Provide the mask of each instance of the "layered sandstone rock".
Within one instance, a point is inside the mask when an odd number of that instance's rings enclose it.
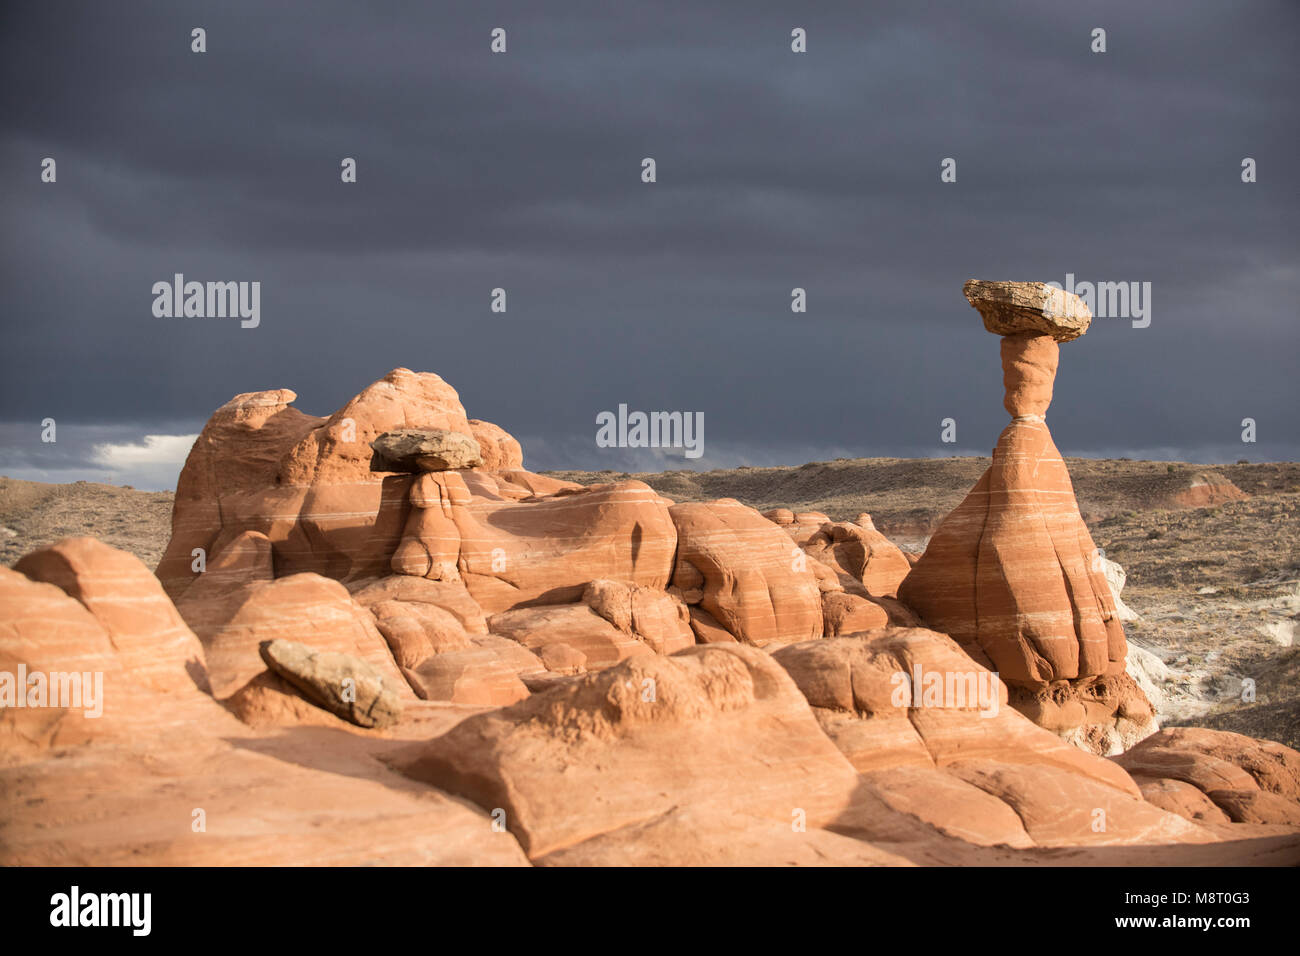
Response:
[[[847,586],[860,585],[863,594],[875,598],[896,596],[898,588],[912,566],[901,550],[876,529],[869,514],[860,514],[854,522],[833,522],[824,514],[812,512],[793,513],[785,509],[777,509],[764,515],[784,529],[793,541],[810,556],[831,567]]]
[[[165,593],[156,577],[134,556],[89,537],[67,538],[22,557],[13,568],[33,580],[55,585],[86,608],[106,632],[118,660],[136,682],[163,693],[186,693],[207,685],[201,644]]]
[[[546,670],[541,660],[524,646],[486,633],[486,623],[481,616],[464,621],[446,607],[418,599],[424,596],[446,599],[445,594],[422,595],[416,591],[412,600],[393,599],[376,601],[368,605],[404,677],[421,699],[479,706],[504,706],[528,696],[523,678]],[[467,630],[466,623],[477,626],[475,631]],[[384,593],[373,586],[370,590],[377,594]]]
[[[809,828],[831,822],[850,802],[858,779],[850,766],[819,729],[801,695],[778,665],[756,648],[728,645],[693,648],[669,658],[644,655],[570,685],[554,688],[510,708],[470,718],[444,736],[414,749],[398,763],[409,776],[467,797],[485,808],[502,808],[506,824],[532,857],[540,857],[592,838],[649,824],[679,806],[689,806],[709,828],[738,812],[789,827],[801,810]]]
[[[479,447],[483,468],[492,471],[520,471],[523,467],[523,456],[521,444],[512,436],[499,426],[492,423],[471,418],[468,423],[472,434]]]
[[[1117,764],[1072,747],[1009,708],[999,684],[944,635],[917,629],[884,629],[867,635],[801,642],[771,655],[742,645],[698,646],[669,658],[641,655],[597,674],[547,689],[512,707],[469,718],[441,737],[394,753],[391,763],[413,778],[465,797],[500,817],[534,861],[552,866],[637,860],[667,864],[772,860],[776,851],[800,861],[811,847],[839,862],[957,862],[967,848],[1121,847],[1151,844],[1192,846],[1215,842],[1219,834],[1145,799],[1135,782]],[[956,676],[982,676],[984,691],[967,700],[949,696]],[[789,832],[807,835],[806,843],[788,840]],[[915,693],[898,678],[915,679]],[[926,674],[939,676],[937,692]]]
[[[122,709],[139,710],[141,697],[127,677],[106,630],[84,606],[55,585],[38,582],[8,568],[0,568],[0,742],[0,751],[12,757],[85,742],[104,734],[120,732]]]
[[[241,727],[189,678],[195,641],[175,636],[176,612],[119,551],[76,542],[60,544],[27,567],[62,578],[65,589],[0,568],[0,659],[52,671],[102,667],[125,732],[83,732],[93,720],[47,708],[4,712],[0,792],[15,794],[0,860],[5,863],[334,864],[524,863],[567,865],[651,862],[662,864],[1100,862],[1086,847],[1123,848],[1131,860],[1188,860],[1172,853],[1222,840],[1222,850],[1190,859],[1223,862],[1255,860],[1251,836],[1266,836],[1277,863],[1300,856],[1300,839],[1287,842],[1300,776],[1300,753],[1235,735],[1170,733],[1163,748],[1196,753],[1181,765],[1148,747],[1141,764],[1165,775],[1139,793],[1121,766],[1075,750],[1008,709],[1000,692],[954,700],[947,677],[973,668],[951,639],[928,631],[889,629],[855,637],[802,642],[770,656],[750,646],[692,647],[668,658],[650,651],[476,717],[405,702],[387,730],[356,728],[297,700],[260,674],[236,695],[249,726]],[[582,607],[614,629],[639,627],[637,592],[601,580],[587,589]],[[375,673],[357,661],[340,670],[314,666],[329,656],[304,648],[286,671],[331,695],[347,674]],[[1190,792],[1166,800],[1172,775],[1198,780],[1230,823],[1193,811]],[[374,607],[439,594],[382,581],[363,589]],[[457,647],[459,621],[425,606],[446,642]],[[249,534],[240,564],[255,576],[265,544]],[[294,575],[252,588],[258,594],[312,575]],[[314,733],[284,734],[284,723],[318,725]],[[896,699],[904,671],[918,691]],[[40,746],[59,746],[60,759],[43,758]],[[47,724],[18,726],[31,713]],[[506,637],[470,635],[515,647]],[[143,682],[127,668],[153,673]],[[923,674],[943,676],[936,689]]]
[[[207,423],[191,451],[177,484],[172,538],[157,571],[171,597],[178,598],[196,580],[195,548],[210,561],[241,533],[252,530],[266,535],[273,545],[278,573],[310,571],[338,579],[385,575],[406,518],[411,477],[371,472],[372,443],[385,433],[406,428],[441,429],[477,442],[475,428],[490,446],[489,455],[501,467],[519,467],[513,439],[489,423],[471,424],[455,390],[437,375],[399,368],[364,389],[327,419],[305,415],[290,406],[297,395],[287,389],[241,394],[222,406]]]
[[[666,502],[641,481],[630,481],[576,489],[562,488],[556,495],[534,495],[523,501],[472,496],[460,472],[422,475],[412,488],[410,515],[391,562],[394,572],[450,581],[463,579],[470,594],[487,615],[532,604],[560,604],[578,600],[590,581],[606,577],[630,586],[664,589],[668,583],[678,536]]]
[[[607,667],[633,652],[671,653],[695,641],[684,602],[666,592],[678,539],[668,502],[639,481],[589,488],[523,471],[519,444],[495,424],[467,419],[454,390],[438,376],[399,369],[364,390],[328,419],[313,419],[290,408],[295,396],[286,390],[239,395],[213,415],[186,463],[176,497],[173,538],[157,573],[206,647],[216,695],[243,716],[294,712],[290,688],[266,670],[257,650],[264,642],[279,639],[303,643],[315,651],[362,657],[420,698],[477,706],[502,706],[527,696],[525,681]],[[595,582],[606,582],[601,598],[577,606]],[[561,619],[583,625],[560,641]],[[619,601],[626,603],[628,622],[616,619]],[[488,617],[498,615],[497,634],[488,634]]]
[[[823,633],[829,636],[868,630],[888,625],[911,626],[919,623],[915,615],[894,596],[912,565],[900,550],[876,529],[869,514],[860,514],[854,522],[834,522],[820,512],[793,513],[787,509],[775,509],[763,515],[784,530],[804,555],[804,564],[813,571],[822,595]]]
[[[542,660],[556,660],[563,670],[596,670],[611,666],[632,656],[650,652],[649,648],[629,632],[621,631],[585,604],[566,604],[526,608],[503,612],[488,619],[493,633],[507,637],[541,656]]]
[[[976,758],[1041,763],[1086,776],[1136,797],[1139,789],[1107,760],[1083,752],[1036,726],[1008,705],[1007,690],[996,675],[972,661],[948,636],[917,628],[885,628],[863,634],[789,646],[774,655],[804,693],[827,732],[860,772],[898,765],[945,766],[954,761]]]
[[[754,510],[731,498],[708,502],[676,504],[669,509],[678,532],[678,549],[672,581],[708,618],[705,627],[719,626],[742,642],[761,646],[776,641],[789,642],[821,637],[824,630],[821,589],[802,551],[780,529]]]
[[[1131,774],[1151,800],[1190,820],[1220,821],[1221,817],[1237,823],[1300,825],[1300,753],[1273,741],[1259,740],[1235,733],[1198,728],[1173,728],[1160,731],[1113,760]]]
[[[1235,735],[1200,730],[1164,732],[1114,761],[1083,752],[1007,707],[1007,694],[992,674],[972,662],[947,636],[926,630],[890,628],[851,637],[807,642],[782,648],[773,656],[793,677],[826,733],[860,773],[869,791],[894,811],[918,819],[939,832],[977,845],[1040,846],[1114,845],[1135,842],[1208,842],[1217,834],[1181,825],[1173,816],[1195,823],[1293,824],[1300,805],[1296,795],[1300,754],[1282,746]],[[1181,782],[1197,778],[1196,788]]]
[[[305,709],[286,708],[266,731],[241,724],[206,692],[202,649],[154,578],[135,557],[91,539],[69,539],[32,554],[20,562],[35,578],[0,567],[0,674],[101,675],[101,715],[87,714],[88,699],[75,706],[0,706],[0,801],[6,806],[0,862],[6,865],[414,865],[527,864],[519,846],[508,834],[494,833],[487,815],[389,772],[368,751],[392,743],[349,734],[369,734],[296,697],[264,688]],[[427,735],[443,731],[450,721],[426,713],[406,715],[393,734]],[[312,712],[335,733],[321,737],[285,735],[280,725],[313,723]]]
[[[354,600],[373,611],[378,604],[391,601],[404,605],[421,605],[436,608],[449,614],[469,634],[486,634],[488,630],[486,620],[481,608],[470,595],[462,581],[438,581],[401,574],[393,574],[381,578],[351,583]]]
[[[181,618],[157,581],[137,558],[91,538],[68,538],[23,557],[14,569],[0,568],[0,738],[5,752],[14,756],[103,739],[119,740],[203,721],[219,722],[220,710],[207,694],[209,683],[200,643]]]
[[[227,590],[217,590],[205,579],[181,601],[180,610],[192,622],[203,645],[213,694],[224,700],[267,669],[259,648],[267,641],[282,640],[305,645],[315,650],[359,657],[380,670],[391,683],[409,690],[394,664],[393,657],[370,612],[355,602],[340,583],[316,574],[301,573],[266,581],[253,580]]]
[[[989,660],[1011,688],[1012,702],[1042,724],[1099,753],[1114,752],[1155,730],[1154,711],[1124,670],[1126,641],[1096,547],[1080,515],[1068,473],[1045,423],[1059,356],[1059,345],[1085,333],[1091,318],[1082,300],[1039,283],[995,283],[970,281],[964,291],[989,330],[1000,334],[1005,393],[1004,406],[1013,418],[994,448],[992,464],[963,502],[941,524],[899,590],[899,598],[919,612],[930,625],[949,634],[981,660]]]

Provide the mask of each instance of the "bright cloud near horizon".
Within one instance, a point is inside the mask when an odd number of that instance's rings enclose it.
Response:
[[[186,435],[145,435],[140,442],[116,443],[100,443],[93,446],[92,461],[118,478],[114,483],[146,488],[175,487],[176,479],[194,442],[198,437],[198,433]]]

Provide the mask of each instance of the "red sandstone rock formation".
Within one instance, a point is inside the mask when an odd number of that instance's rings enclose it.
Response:
[[[1218,505],[1233,501],[1248,500],[1250,496],[1237,487],[1233,482],[1217,471],[1210,469],[1196,472],[1186,479],[1185,486],[1171,494],[1169,498],[1169,507],[1180,508],[1198,508]]]
[[[794,513],[786,509],[775,509],[763,515],[783,529],[803,552],[805,562],[815,575],[822,595],[823,633],[829,637],[881,627],[887,625],[912,626],[918,623],[914,614],[894,597],[899,586],[912,565],[900,550],[876,529],[869,514],[860,514],[855,522],[832,522],[827,515],[815,512]]]
[[[437,376],[399,369],[364,390],[328,419],[313,419],[290,408],[294,394],[285,390],[240,395],[216,412],[193,449],[178,484],[172,539],[157,572],[204,643],[216,677],[216,694],[242,714],[263,717],[285,709],[275,694],[291,691],[266,671],[257,646],[277,638],[303,643],[319,651],[356,655],[388,670],[419,697],[478,705],[504,706],[527,695],[526,682],[547,673],[568,674],[611,665],[636,650],[669,654],[694,640],[685,604],[666,592],[678,539],[668,502],[639,481],[588,488],[524,471],[518,443],[495,424],[467,419],[454,390]],[[613,604],[579,604],[595,580],[626,589],[634,619],[626,628],[599,616]],[[560,619],[585,625],[563,640],[557,639]],[[374,468],[412,467],[418,474],[374,472]],[[488,617],[497,621],[496,634],[488,634]],[[355,603],[336,581],[358,594]],[[482,461],[471,469],[447,467]]]
[[[201,645],[162,590],[158,581],[137,558],[90,538],[70,538],[26,555],[13,570],[0,567],[0,682],[11,685],[0,693],[0,751],[16,755],[103,739],[118,740],[156,733],[165,728],[216,719],[221,712],[208,695],[208,679]],[[14,693],[24,695],[20,706]]]
[[[374,473],[369,469],[374,453],[370,443],[386,432],[405,427],[441,428],[471,436],[483,435],[484,461],[518,469],[517,442],[488,422],[471,425],[455,390],[437,375],[398,368],[371,385],[326,419],[308,416],[291,407],[297,395],[286,389],[240,394],[217,411],[199,435],[178,481],[171,540],[157,571],[172,598],[179,598],[195,579],[193,550],[202,548],[210,560],[245,530],[266,534],[274,546],[278,573],[310,571],[338,579],[386,573],[405,516],[410,476]]]
[[[733,500],[674,505],[635,480],[588,488],[522,471],[516,443],[497,428],[467,419],[442,379],[398,370],[324,421],[293,412],[287,391],[241,396],[215,414],[182,477],[172,544],[160,570],[177,601],[134,558],[87,538],[60,542],[0,571],[0,695],[6,670],[103,672],[104,718],[66,707],[0,708],[0,791],[14,794],[0,863],[786,864],[1300,862],[1300,754],[1278,745],[1215,732],[1166,732],[1113,762],[1075,748],[1007,706],[1011,703],[1064,734],[1082,724],[1131,719],[1109,640],[1057,640],[1028,626],[1020,642],[957,642],[928,629],[882,626],[915,619],[893,595],[910,562],[861,515],[854,523],[778,510],[766,518]],[[987,550],[1003,567],[1003,624],[1030,608],[1036,621],[1067,621],[1039,576],[1052,571],[1075,601],[1093,578],[1072,576],[1071,517],[1059,487],[1039,487],[1028,456],[1053,476],[1051,442],[1032,430],[1007,440],[1014,453],[993,482],[1005,501]],[[482,467],[415,474],[374,474],[362,443],[398,426],[468,433],[482,451]],[[1013,414],[1046,410],[1055,343],[1021,337],[1009,351],[1008,393]],[[1008,654],[1032,679],[1006,687],[971,658]],[[297,665],[277,659],[292,680],[266,670],[268,640],[293,641]],[[365,699],[339,694],[342,674],[365,677]],[[1015,527],[1018,513],[1046,524],[1046,538]],[[191,808],[206,808],[208,832],[191,830]],[[191,541],[207,551],[201,572],[192,566]],[[1065,549],[1054,571],[1044,548]],[[1071,667],[1097,676],[1055,679]]]
[[[824,628],[821,591],[802,551],[774,524],[732,498],[710,502],[677,504],[670,509],[678,534],[677,561],[671,582],[686,596],[686,603],[697,606],[691,620],[699,619],[704,630],[719,625],[741,642],[761,646],[776,641],[796,641],[822,636]]]
[[[542,692],[514,706],[471,718],[436,740],[411,746],[392,761],[407,775],[504,813],[503,820],[535,862],[554,865],[626,862],[761,862],[792,850],[781,830],[818,834],[811,843],[841,862],[865,862],[864,852],[825,837],[827,830],[868,844],[881,862],[956,860],[964,847],[1039,848],[1154,844],[1189,847],[1256,831],[1239,827],[1209,829],[1151,802],[1118,764],[1072,747],[1006,706],[1006,690],[944,635],[918,629],[884,629],[855,637],[813,640],[784,647],[773,655],[739,645],[700,646],[668,658],[640,655],[602,673]],[[982,677],[984,697],[929,700],[926,674]],[[925,693],[900,695],[899,675],[915,675]],[[765,851],[753,845],[759,835],[774,842]],[[743,851],[723,847],[732,838]]]
[[[994,448],[992,464],[963,502],[941,524],[899,590],[899,598],[919,612],[930,625],[949,634],[981,660],[989,660],[1012,689],[1012,702],[1041,724],[1101,753],[1114,752],[1155,729],[1153,710],[1124,670],[1126,642],[1095,546],[1080,514],[1066,467],[1043,420],[1051,399],[1059,352],[1058,343],[1082,336],[1091,320],[1086,307],[1077,297],[1037,283],[971,282],[964,288],[969,302],[980,311],[988,329],[1002,335],[1004,406],[1013,417]]]
[[[1131,774],[1149,801],[1191,820],[1300,826],[1300,753],[1277,743],[1233,733],[1197,728],[1174,728],[1160,731],[1113,760]]]

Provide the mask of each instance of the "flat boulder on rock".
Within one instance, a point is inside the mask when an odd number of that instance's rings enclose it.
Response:
[[[1026,333],[1050,336],[1058,342],[1070,341],[1083,335],[1089,328],[1092,316],[1086,304],[1077,295],[1040,282],[988,281],[971,279],[964,284],[963,292],[969,303],[980,313],[987,331],[1000,335]]]
[[[370,470],[380,472],[432,472],[468,469],[481,465],[483,461],[479,443],[470,435],[441,428],[398,429],[383,433],[370,443],[375,453]]]
[[[268,667],[298,689],[310,700],[340,717],[362,727],[381,728],[395,723],[401,715],[402,705],[398,692],[377,668],[365,661],[350,655],[319,651],[302,644],[283,640],[273,640],[261,644],[260,653]]]

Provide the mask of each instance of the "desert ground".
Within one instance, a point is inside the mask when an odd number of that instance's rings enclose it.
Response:
[[[1083,517],[1098,546],[1128,573],[1122,600],[1140,616],[1124,625],[1131,644],[1156,656],[1148,671],[1161,726],[1197,726],[1233,731],[1300,747],[1300,650],[1293,644],[1300,615],[1300,463],[1261,463],[1207,466],[1190,463],[1069,458],[1067,463]],[[678,502],[733,498],[761,511],[777,507],[825,513],[835,520],[851,520],[863,511],[871,514],[877,527],[906,551],[922,552],[934,526],[958,504],[990,462],[986,457],[939,459],[844,459],[787,467],[651,473],[548,471],[547,476],[587,484],[637,479]],[[28,552],[68,536],[91,535],[138,556],[151,568],[157,565],[171,532],[172,494],[92,483],[46,484],[0,477],[0,561],[9,566]],[[1197,475],[1222,475],[1250,498],[1198,507],[1180,506],[1175,499]],[[1255,681],[1255,701],[1242,701],[1243,680]]]

